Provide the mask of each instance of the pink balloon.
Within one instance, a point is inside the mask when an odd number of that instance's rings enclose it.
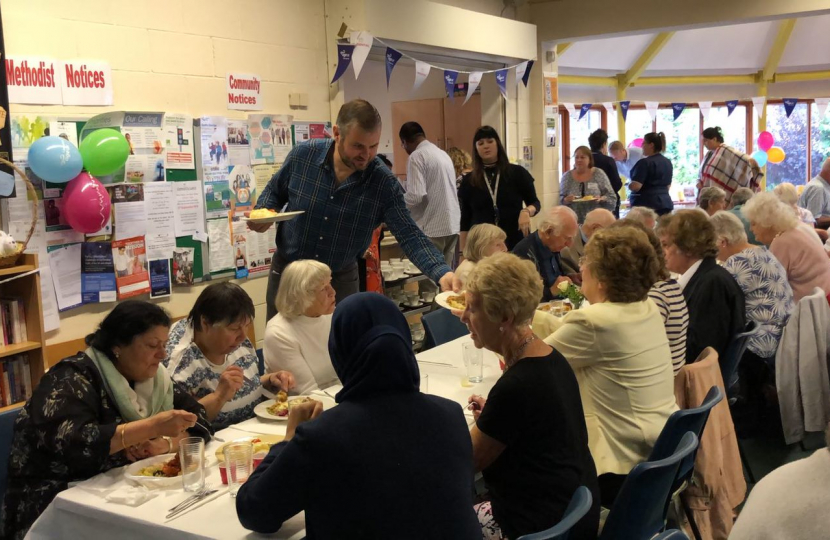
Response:
[[[763,151],[767,151],[773,146],[774,142],[774,138],[772,134],[767,131],[762,131],[758,136],[757,140],[758,148]]]
[[[637,138],[633,140],[632,140],[628,147],[633,147],[642,148],[643,142],[644,144],[644,139],[642,138]]]
[[[62,195],[64,202],[63,209],[67,221],[74,230],[84,233],[93,233],[102,229],[110,221],[111,205],[110,196],[103,184],[86,172],[82,172],[68,183]]]

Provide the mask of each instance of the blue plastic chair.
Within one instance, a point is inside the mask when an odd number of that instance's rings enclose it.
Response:
[[[719,387],[713,386],[709,391],[699,407],[677,411],[670,416],[655,443],[648,461],[658,461],[669,457],[687,432],[691,432],[700,438],[713,407],[723,400],[724,396]],[[684,483],[690,483],[694,470],[696,451],[694,451],[680,463],[677,476],[666,501],[667,510],[674,493],[681,489]],[[685,501],[681,496],[681,502],[687,515],[696,538],[700,538],[699,530]]]
[[[7,483],[8,469],[8,463],[13,439],[14,425],[21,408],[17,408],[1,413],[0,414],[0,505],[4,498]]]
[[[459,318],[454,315],[447,309],[440,309],[423,315],[422,320],[425,331],[425,336],[424,345],[422,350],[427,350],[434,347],[448,342],[468,334],[469,332],[465,324],[461,322]]]
[[[665,525],[666,515],[666,501],[669,496],[681,462],[698,447],[698,438],[694,433],[686,432],[672,456],[662,460],[644,462],[635,466],[627,476],[604,525],[600,540],[648,540],[661,532]]]
[[[258,369],[260,376],[264,375],[265,371],[264,358],[263,349],[256,349],[257,359],[258,357],[257,363]]]
[[[689,540],[687,535],[683,532],[677,529],[672,529],[664,532],[654,538],[653,540]]]
[[[575,492],[566,509],[560,522],[547,530],[522,536],[517,540],[567,540],[573,527],[587,514],[591,507],[593,499],[590,490],[584,486],[580,486]]]
[[[720,360],[721,371],[727,393],[737,382],[737,369],[741,359],[746,351],[748,339],[757,332],[757,327],[754,321],[747,322],[747,324],[744,332],[735,335],[731,340],[724,355]]]

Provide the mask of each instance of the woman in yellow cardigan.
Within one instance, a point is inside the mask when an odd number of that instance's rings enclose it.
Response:
[[[582,263],[583,283],[582,290],[591,305],[570,313],[564,318],[562,327],[545,340],[568,360],[577,376],[589,435],[589,446],[597,467],[602,505],[610,508],[626,476],[635,465],[647,459],[654,443],[669,416],[678,409],[675,400],[671,354],[662,318],[657,307],[648,297],[648,291],[657,279],[659,265],[655,252],[644,232],[631,227],[599,230],[587,245]]]

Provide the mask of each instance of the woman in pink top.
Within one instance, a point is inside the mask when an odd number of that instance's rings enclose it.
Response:
[[[814,287],[819,287],[830,294],[830,261],[821,246],[811,237],[812,231],[806,231],[799,226],[799,219],[792,208],[780,201],[774,193],[766,192],[755,196],[743,206],[742,211],[750,223],[751,228],[757,239],[766,245],[784,267],[796,301],[812,293]]]

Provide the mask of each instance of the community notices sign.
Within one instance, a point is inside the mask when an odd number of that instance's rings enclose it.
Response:
[[[111,69],[108,63],[78,60],[76,61],[67,61],[63,63],[62,97],[64,105],[84,105],[107,106],[113,105],[113,82]]]
[[[263,110],[262,91],[262,83],[261,79],[258,75],[241,73],[228,73],[226,77],[227,95],[227,108],[230,110]]]
[[[95,61],[76,60],[66,62],[48,58],[25,56],[10,56],[5,58],[5,64],[10,103],[27,104],[108,106],[113,104],[113,84],[111,68],[108,63]]]

